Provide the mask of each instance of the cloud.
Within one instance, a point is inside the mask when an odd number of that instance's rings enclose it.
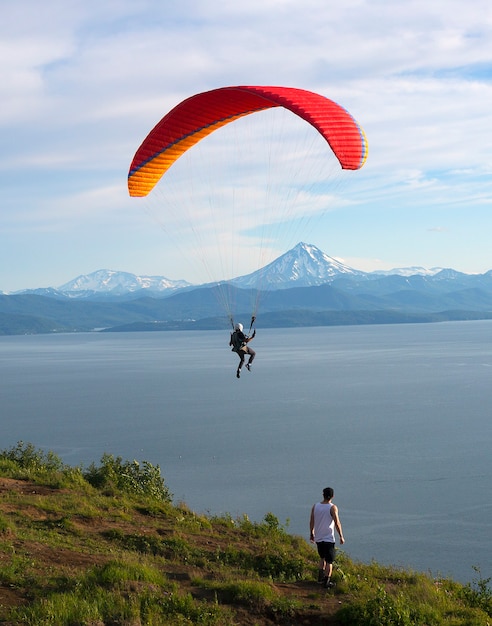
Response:
[[[429,232],[443,233],[448,232],[448,229],[444,227],[440,226],[436,226],[438,227],[431,227],[426,230]]]

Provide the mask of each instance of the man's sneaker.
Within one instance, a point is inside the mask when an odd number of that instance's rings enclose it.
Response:
[[[333,589],[336,585],[336,583],[328,579],[325,579],[323,583],[323,587],[329,589]]]
[[[236,375],[237,378],[240,378],[240,371],[238,368]]]
[[[251,371],[251,366],[248,362],[248,364],[246,364],[246,367],[248,371]]]

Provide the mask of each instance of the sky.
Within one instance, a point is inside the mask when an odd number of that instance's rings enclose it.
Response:
[[[147,205],[127,194],[127,173],[134,153],[154,124],[179,102],[195,93],[230,85],[285,85],[317,92],[344,106],[365,129],[370,153],[363,169],[343,177],[343,185],[328,180],[318,197],[304,190],[313,214],[326,201],[313,225],[294,234],[352,267],[367,271],[413,266],[448,267],[471,274],[492,270],[492,3],[488,0],[343,0],[250,0],[246,3],[221,0],[97,0],[0,0],[1,105],[0,110],[0,292],[61,285],[80,275],[106,269],[201,282],[207,279],[189,258],[186,238],[157,205],[165,194],[166,176],[159,182],[159,190]],[[255,234],[253,214],[244,223],[234,267],[235,275],[252,271]],[[213,183],[248,190],[249,205],[257,205],[257,183],[244,164],[237,179]],[[202,227],[200,191],[186,211],[190,232]],[[217,174],[216,158],[228,137],[218,137],[204,158]],[[285,157],[294,153],[289,131],[279,130],[276,141]],[[199,254],[211,260],[218,245],[207,234]],[[287,239],[267,242],[273,256],[286,251]],[[204,182],[196,174],[180,183],[195,188]],[[228,236],[221,230],[218,243]]]

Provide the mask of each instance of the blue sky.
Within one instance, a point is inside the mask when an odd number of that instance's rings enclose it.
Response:
[[[194,93],[228,85],[288,85],[319,92],[346,107],[366,130],[370,154],[364,167],[324,194],[331,197],[314,229],[299,232],[299,240],[305,240],[357,269],[370,270],[407,266],[448,267],[471,273],[492,270],[492,3],[488,0],[391,0],[347,0],[337,3],[325,0],[254,0],[244,3],[204,0],[155,1],[95,0],[20,0],[2,3],[0,50],[2,65],[0,121],[0,181],[3,194],[0,213],[0,289],[7,292],[34,287],[60,285],[79,275],[103,268],[199,281],[208,277],[189,273],[185,240],[176,248],[171,223],[162,228],[151,204],[144,206],[127,196],[126,177],[133,154],[149,130],[174,105]],[[252,271],[251,255],[243,254],[235,264],[236,274]],[[287,240],[272,242],[272,255],[283,253]],[[197,200],[189,211],[192,224],[200,224]],[[204,254],[212,256],[216,246],[210,244]]]

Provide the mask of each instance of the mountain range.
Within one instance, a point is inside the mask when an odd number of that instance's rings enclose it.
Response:
[[[57,288],[39,288],[11,294],[0,294],[0,334],[23,334],[49,332],[85,332],[97,329],[114,330],[147,330],[225,328],[229,323],[222,304],[225,293],[229,302],[233,302],[236,318],[250,319],[252,302],[260,301],[261,325],[273,327],[369,323],[423,322],[451,319],[480,319],[492,317],[492,271],[481,274],[465,274],[452,269],[411,267],[396,269],[389,272],[364,272],[350,267],[327,255],[314,245],[300,243],[272,263],[251,274],[217,284],[193,285],[182,280],[173,280],[158,276],[137,276],[130,273],[104,270],[80,276]]]
[[[226,282],[236,287],[244,289],[262,289],[267,291],[297,287],[309,287],[329,283],[344,276],[370,279],[385,275],[395,275],[408,276],[419,275],[432,276],[440,272],[442,268],[425,269],[421,267],[397,268],[392,270],[367,273],[350,267],[327,255],[314,245],[301,242],[266,266],[250,274],[234,278]],[[194,285],[184,280],[175,280],[161,276],[138,276],[128,272],[102,269],[89,274],[81,275],[58,287],[38,288],[19,291],[15,294],[32,294],[83,299],[98,299],[102,297],[140,297],[144,295],[168,296],[181,289],[185,289],[214,286],[212,284]]]

